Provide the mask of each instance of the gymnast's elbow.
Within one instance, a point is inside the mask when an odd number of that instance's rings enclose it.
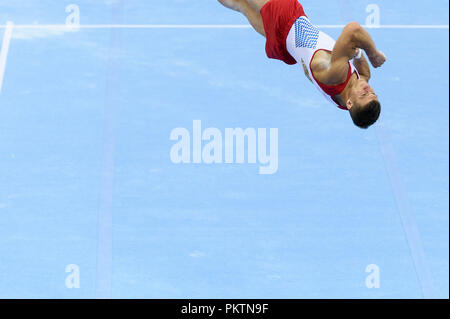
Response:
[[[360,38],[360,35],[363,30],[364,30],[362,26],[357,22],[351,22],[347,24],[344,29],[343,32],[347,33],[351,39],[355,41]]]
[[[347,24],[344,29],[349,32],[354,33],[362,31],[363,27],[357,22],[354,21]]]

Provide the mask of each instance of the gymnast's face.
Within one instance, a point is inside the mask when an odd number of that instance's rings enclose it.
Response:
[[[370,102],[375,101],[379,102],[378,97],[375,93],[373,89],[366,80],[362,79],[357,79],[352,89],[347,106],[351,108],[354,104],[359,105],[368,105]]]
[[[366,129],[375,123],[378,119],[380,115],[381,110],[381,106],[378,100],[378,98],[374,91],[367,82],[366,80],[362,79],[357,79],[354,83],[351,89],[347,102],[347,107],[353,121],[355,125],[361,128]]]

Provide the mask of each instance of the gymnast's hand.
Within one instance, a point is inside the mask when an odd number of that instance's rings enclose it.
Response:
[[[384,53],[380,51],[377,50],[376,53],[370,56],[368,56],[371,63],[374,68],[378,68],[382,66],[386,61],[386,57]]]

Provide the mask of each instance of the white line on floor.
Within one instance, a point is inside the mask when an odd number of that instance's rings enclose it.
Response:
[[[85,29],[244,29],[251,28],[251,26],[244,24],[240,25],[226,24],[222,25],[218,24],[217,25],[209,24],[96,24],[73,26],[75,25],[55,24],[51,24],[41,25],[38,24],[34,25],[15,25],[14,29],[72,29],[76,28]],[[377,26],[368,25],[363,26],[370,29],[449,29],[449,25],[383,25]],[[327,29],[341,29],[346,25],[317,25],[318,28]],[[0,25],[0,28],[7,28],[7,25]]]

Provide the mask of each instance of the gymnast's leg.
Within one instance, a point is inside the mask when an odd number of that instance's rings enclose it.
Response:
[[[250,5],[252,8],[258,12],[260,12],[261,8],[268,2],[271,0],[246,0]]]
[[[245,15],[250,23],[257,32],[264,36],[265,36],[265,32],[262,18],[259,12],[260,10],[254,9],[258,7],[256,5],[256,1],[259,4],[263,2],[267,2],[270,0],[217,0],[224,6],[233,10],[240,12]],[[250,2],[255,2],[255,6],[251,5]]]

